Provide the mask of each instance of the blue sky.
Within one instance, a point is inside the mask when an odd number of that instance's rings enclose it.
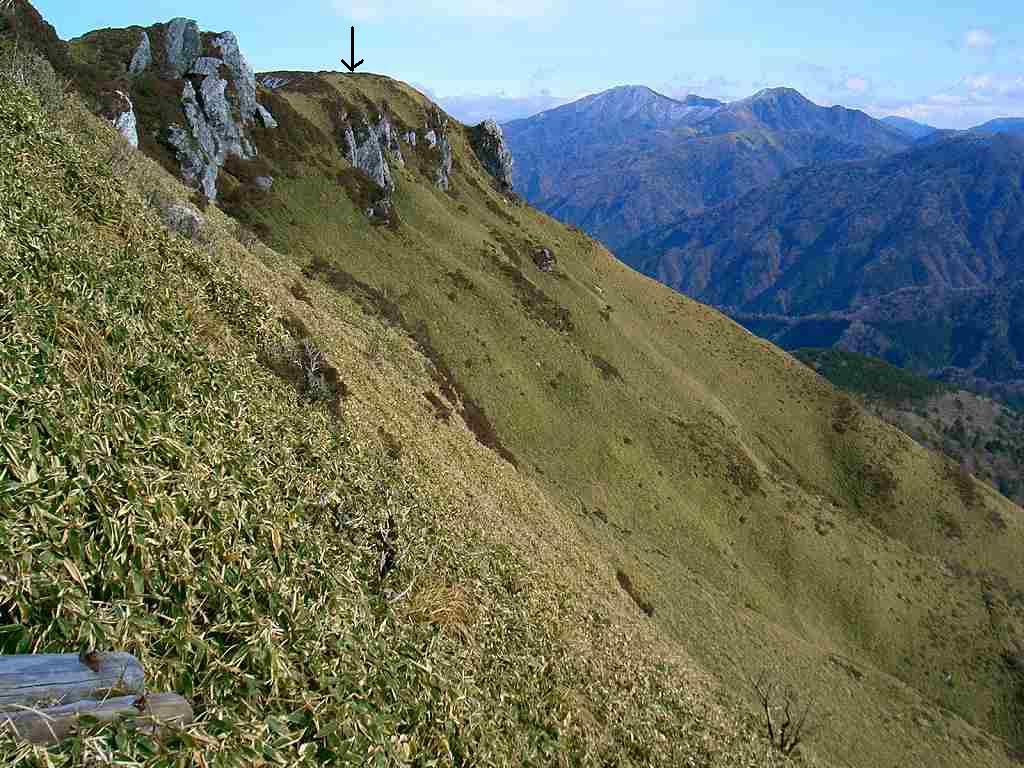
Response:
[[[730,100],[748,95],[763,87],[791,85],[819,104],[859,107],[877,116],[897,114],[945,127],[967,127],[997,116],[1024,116],[1024,12],[1018,0],[959,1],[901,0],[896,11],[881,3],[812,1],[784,4],[746,0],[471,0],[145,0],[36,0],[36,6],[66,40],[98,27],[144,25],[181,15],[198,20],[204,30],[234,30],[255,69],[341,69],[339,58],[348,56],[350,24],[357,27],[357,56],[366,60],[362,71],[378,72],[415,84],[467,123],[491,116],[508,120],[620,84],[644,84],[669,95],[698,94]]]

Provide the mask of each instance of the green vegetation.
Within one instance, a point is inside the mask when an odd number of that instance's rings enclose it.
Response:
[[[893,405],[914,403],[953,390],[950,386],[899,368],[879,359],[835,349],[805,348],[794,351],[794,356],[815,370],[836,386],[844,390]]]
[[[971,473],[1020,505],[1024,501],[1024,414],[994,401],[912,373],[877,359],[835,349],[800,349],[793,354],[839,388],[857,397],[881,418],[905,431],[923,445],[948,456],[953,463],[949,476],[966,506],[977,500],[973,483],[969,478]],[[956,530],[955,526],[945,525],[947,530]]]
[[[111,765],[430,764],[677,765],[696,756],[704,764],[747,764],[758,752],[750,724],[715,705],[698,707],[685,686],[695,678],[617,616],[614,599],[579,600],[580,564],[569,581],[500,540],[498,515],[557,514],[537,495],[506,487],[510,476],[452,431],[433,437],[423,414],[401,413],[409,451],[372,438],[388,415],[338,401],[340,380],[329,398],[306,396],[331,383],[328,361],[345,362],[361,388],[349,395],[387,402],[425,385],[422,360],[408,343],[401,353],[421,362],[419,377],[388,370],[360,376],[354,351],[327,340],[277,364],[261,350],[293,350],[299,323],[267,302],[270,289],[282,307],[296,274],[272,275],[230,235],[230,221],[212,209],[202,238],[188,239],[167,232],[145,201],[185,191],[149,161],[136,157],[127,174],[115,173],[108,160],[119,139],[75,103],[51,119],[26,90],[0,82],[0,568],[0,653],[114,647],[142,657],[153,689],[178,691],[191,699],[199,711],[198,725],[165,741],[107,726],[47,751],[1,742],[4,765],[83,765],[113,754]],[[308,290],[290,306],[295,313],[312,301],[372,333],[380,327],[353,304],[335,307],[322,290]],[[476,471],[472,481],[454,479],[443,462]],[[280,258],[259,246],[263,259]]]
[[[349,169],[334,140],[330,102],[387,104],[398,125],[423,126],[434,106],[408,86],[380,76],[323,74],[262,95],[283,127],[255,135],[275,182],[271,191],[208,207],[199,237],[172,236],[159,223],[162,201],[190,195],[151,158],[136,153],[114,170],[120,142],[76,100],[49,116],[21,90],[0,86],[0,623],[4,650],[66,651],[101,643],[140,654],[156,688],[187,694],[199,712],[197,728],[164,744],[109,729],[43,754],[4,744],[4,763],[81,765],[86,751],[112,753],[121,764],[635,765],[778,766],[789,760],[820,765],[1008,766],[1019,680],[1007,670],[1022,637],[1024,523],[1015,507],[877,419],[803,365],[720,315],[629,270],[592,240],[501,194],[479,166],[459,125],[449,130],[456,161],[451,192],[436,189],[427,156],[396,170],[396,227],[375,226],[337,175]],[[787,758],[769,744],[746,670],[770,669],[777,685],[820,698],[829,716]],[[558,254],[557,272],[539,272],[529,258],[538,245]]]

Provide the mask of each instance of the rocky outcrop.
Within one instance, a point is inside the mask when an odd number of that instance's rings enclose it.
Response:
[[[128,67],[128,75],[133,76],[140,74],[148,68],[152,62],[152,55],[151,42],[147,31],[142,31],[138,45],[133,55]]]
[[[165,32],[165,69],[164,74],[170,77],[181,78],[187,73],[195,60],[200,56],[202,44],[199,28],[195,21],[179,17],[171,20],[167,25]]]
[[[488,119],[472,129],[471,144],[476,155],[487,172],[494,177],[501,191],[506,192],[511,191],[513,184],[513,158],[511,152],[508,148],[501,127],[493,120]]]
[[[234,33],[226,32],[208,40],[207,52],[220,52],[220,57],[203,55],[203,38],[196,21],[177,17],[167,24],[165,31],[163,77],[185,80],[180,97],[184,123],[167,126],[165,140],[175,150],[184,181],[197,187],[210,201],[217,200],[216,180],[228,157],[235,156],[243,160],[251,160],[257,156],[257,150],[246,134],[245,127],[251,124],[273,129],[277,124],[273,117],[257,100],[255,75],[240,49]],[[147,65],[149,39],[145,32],[129,66],[144,69]]]
[[[231,32],[226,32],[213,39],[213,46],[221,52],[223,62],[229,70],[232,83],[237,95],[239,112],[243,124],[251,124],[257,119],[261,108],[256,99],[256,85],[255,74],[240,50],[236,36]]]
[[[448,192],[453,165],[453,154],[448,135],[448,123],[447,116],[439,109],[435,108],[431,118],[432,125],[428,125],[428,130],[426,137],[429,145],[438,151],[439,156],[435,174],[435,183],[438,189]]]
[[[342,149],[352,166],[362,171],[378,186],[389,194],[394,190],[395,184],[385,154],[385,149],[382,145],[378,127],[371,124],[365,115],[358,115],[347,123],[342,136]]]
[[[402,154],[397,130],[393,126],[385,113],[380,113],[378,117],[377,132],[378,139],[383,149],[387,152],[389,157],[401,167],[405,167],[405,161]]]
[[[543,248],[536,251],[533,256],[534,263],[538,270],[548,273],[553,272],[556,262],[556,260],[552,252],[548,248]]]
[[[128,95],[119,89],[115,94],[116,98],[111,119],[112,124],[133,148],[138,148],[139,142],[137,127],[137,120],[132,102]]]

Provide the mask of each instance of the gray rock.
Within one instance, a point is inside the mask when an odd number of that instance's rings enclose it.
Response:
[[[201,53],[201,38],[197,23],[193,20],[178,17],[168,23],[166,31],[165,48],[167,74],[177,78],[182,78]]]
[[[219,76],[220,68],[225,62],[221,59],[210,57],[198,57],[191,65],[187,74],[199,76]]]
[[[443,135],[438,142],[438,147],[440,154],[440,158],[436,174],[436,186],[443,191],[447,191],[450,186],[450,179],[453,166],[453,159],[452,150],[447,135]]]
[[[540,271],[548,273],[553,271],[557,260],[549,249],[544,248],[536,251],[533,256],[533,260],[535,265]]]
[[[430,147],[432,148],[436,147],[438,141],[437,136],[434,130],[428,130],[424,137]]]
[[[277,128],[278,124],[269,111],[261,105],[257,105],[257,115],[263,127],[269,129]]]
[[[186,79],[181,96],[185,125],[168,126],[167,142],[175,150],[184,180],[200,189],[209,200],[216,200],[216,179],[227,158],[233,155],[247,161],[257,156],[257,150],[244,130],[246,125],[255,123],[267,128],[276,128],[278,124],[270,112],[257,103],[255,75],[240,50],[234,33],[226,32],[213,39],[211,44],[221,52],[221,57],[201,56],[202,40],[197,24],[189,19],[175,18],[166,27],[166,58],[165,77]],[[233,87],[231,97],[227,93],[229,80]],[[220,76],[226,67],[227,81]]]
[[[232,82],[235,87],[237,94],[239,110],[243,124],[250,124],[256,119],[258,112],[255,75],[251,67],[241,52],[236,36],[231,32],[225,32],[213,40],[213,45],[220,50],[225,63],[230,71]]]
[[[272,188],[274,179],[269,176],[261,176],[254,179],[254,183],[256,187],[263,191],[268,191]]]
[[[290,82],[291,78],[280,76],[264,76],[259,81],[262,86],[270,90],[275,90],[286,85]]]
[[[415,147],[417,146],[417,135],[415,131],[408,131],[403,138],[410,146]]]
[[[128,67],[128,74],[133,77],[143,72],[152,62],[152,55],[151,42],[147,32],[142,31],[138,45],[133,55]]]
[[[474,128],[472,133],[471,144],[477,156],[485,170],[494,177],[502,191],[511,191],[513,184],[513,157],[506,144],[502,130],[498,124],[493,120],[488,119]]]
[[[162,220],[167,228],[192,240],[198,240],[205,225],[205,220],[198,210],[186,203],[175,201],[164,207],[160,211]]]
[[[132,103],[128,95],[121,91],[115,91],[120,104],[115,108],[115,116],[111,119],[114,126],[133,148],[138,148],[139,142],[137,127],[137,120]]]
[[[395,186],[394,181],[382,147],[377,128],[368,122],[365,116],[360,115],[350,120],[343,134],[343,148],[350,163],[355,167],[363,171],[373,181],[387,193],[393,192]]]
[[[167,142],[176,152],[176,157],[180,165],[182,178],[185,183],[200,189],[207,198],[212,201],[216,199],[216,181],[219,170],[219,166],[209,161],[208,157],[190,131],[181,126],[172,124],[168,129]]]
[[[435,184],[441,191],[447,191],[450,186],[450,179],[453,166],[453,158],[452,149],[449,141],[447,127],[447,118],[440,109],[435,108],[432,118],[434,126],[427,135],[428,141],[439,153],[439,159],[435,174]],[[430,141],[432,136],[435,141]]]
[[[227,81],[215,76],[207,76],[201,83],[199,97],[206,120],[215,139],[215,152],[211,157],[221,166],[228,155],[232,154],[244,159],[252,159],[255,155],[252,146],[243,136],[241,128],[235,121],[231,107],[226,97]]]
[[[382,113],[379,117],[377,128],[377,133],[381,146],[388,151],[389,157],[395,161],[399,166],[404,167],[405,163],[401,150],[398,134],[391,124],[387,116]]]

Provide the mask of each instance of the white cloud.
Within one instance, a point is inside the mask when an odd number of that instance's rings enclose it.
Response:
[[[996,38],[991,32],[983,28],[974,28],[968,30],[964,36],[963,44],[969,51],[983,52],[991,50],[996,45]]]
[[[853,76],[846,79],[844,84],[846,90],[856,93],[866,93],[871,87],[870,81],[863,77]]]
[[[546,110],[572,101],[576,97],[562,97],[553,95],[549,90],[544,89],[539,92],[523,96],[513,96],[500,92],[492,94],[464,95],[435,98],[444,109],[462,122],[468,124],[476,124],[487,118],[493,118],[499,123],[530,116]]]
[[[940,127],[969,128],[997,117],[1009,117],[1024,116],[1024,75],[987,72],[968,75],[946,88],[918,99],[872,106],[869,111],[879,116],[892,114],[917,120]]]

